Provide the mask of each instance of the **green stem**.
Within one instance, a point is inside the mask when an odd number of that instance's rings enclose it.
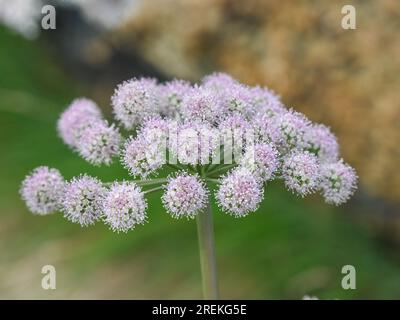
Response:
[[[160,178],[158,179],[142,180],[132,181],[134,182],[141,186],[145,186],[157,184],[168,182],[166,178]]]
[[[135,183],[140,186],[150,186],[156,184],[164,183],[168,181],[166,178],[158,178],[160,179],[142,180],[127,180],[127,181]],[[105,182],[104,185],[109,186],[110,186],[115,182]]]
[[[212,299],[214,300],[219,299],[219,294],[217,278],[217,273],[215,251],[212,210],[209,202],[204,210],[196,216],[199,244],[200,259],[202,279],[203,293],[204,299]]]
[[[145,194],[147,194],[155,192],[163,189],[164,187],[165,186],[160,186],[158,187],[157,187],[144,191]]]
[[[219,179],[210,178],[206,178],[206,181],[209,181],[217,184],[221,182],[220,181]]]

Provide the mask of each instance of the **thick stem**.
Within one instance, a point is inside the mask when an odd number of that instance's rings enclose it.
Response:
[[[203,291],[204,299],[212,299],[214,300],[219,298],[218,284],[217,279],[217,273],[215,251],[212,208],[209,202],[204,211],[197,215],[197,226],[199,243],[199,247],[201,268]]]

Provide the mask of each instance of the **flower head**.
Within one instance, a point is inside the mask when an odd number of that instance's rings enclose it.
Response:
[[[230,172],[223,178],[221,179],[219,189],[216,194],[216,198],[220,207],[227,212],[235,217],[243,217],[247,215],[251,212],[256,211],[263,197],[263,190],[256,177],[246,168],[237,168]]]
[[[334,163],[323,164],[321,168],[321,181],[320,186],[324,197],[327,203],[338,205],[345,203],[353,194],[355,192],[357,185],[357,176],[354,169],[341,160]]]
[[[100,121],[102,117],[101,112],[95,102],[86,98],[78,98],[73,101],[69,106],[61,115],[57,123],[57,129],[60,136],[66,144],[72,147],[75,147],[76,142],[81,136],[82,131],[88,126],[89,126],[94,122]]]
[[[202,86],[213,90],[217,92],[220,92],[233,85],[239,84],[238,83],[238,82],[228,74],[219,72],[216,72],[206,76],[202,79]]]
[[[123,182],[119,183],[114,183],[107,194],[103,203],[103,217],[106,224],[108,224],[113,231],[122,232],[126,232],[136,227],[136,225],[145,223],[146,215],[147,203],[141,190],[137,185],[131,182]]]
[[[145,178],[160,168],[165,163],[166,159],[165,149],[161,148],[159,144],[153,143],[154,144],[149,144],[144,136],[141,135],[135,138],[131,137],[126,141],[123,152],[122,161],[123,165],[127,168],[132,176],[140,176],[141,178]]]
[[[273,178],[275,172],[279,166],[279,155],[276,149],[273,145],[269,144],[257,144],[252,146],[248,147],[243,157],[240,162],[241,165],[246,168],[263,182],[267,181]]]
[[[110,165],[114,156],[118,154],[122,138],[117,128],[113,125],[109,126],[106,121],[98,121],[89,126],[82,132],[82,136],[77,143],[77,149],[82,157],[93,165],[99,165],[103,164]]]
[[[339,154],[339,146],[336,138],[334,134],[325,125],[319,124],[313,124],[306,132],[304,138],[304,148],[318,157],[321,162],[333,162],[337,161]]]
[[[220,134],[221,142],[224,146],[224,154],[226,155],[233,152],[233,157],[235,161],[239,161],[246,146],[254,144],[255,137],[254,135],[254,131],[251,124],[240,114],[234,114],[227,117],[219,123],[218,127]]]
[[[218,97],[214,92],[209,89],[202,87],[193,87],[193,88],[185,94],[181,104],[180,111],[182,118],[186,121],[207,121],[210,123],[214,123],[221,117],[222,113],[221,105],[220,101]]]
[[[146,120],[140,128],[137,135],[142,137],[146,140],[148,144],[158,144],[168,140],[170,131],[173,131],[173,125],[176,123],[172,120],[163,119],[158,116],[152,117]]]
[[[199,178],[197,175],[190,175],[185,172],[181,172],[174,177],[170,177],[163,196],[162,199],[164,206],[173,218],[180,218],[184,217],[189,218],[193,218],[207,205],[208,192],[204,183]]]
[[[297,192],[302,197],[315,191],[318,186],[320,176],[319,165],[316,157],[312,154],[308,152],[300,152],[296,151],[286,156],[284,160],[282,170],[282,175],[284,179],[286,187],[290,190]]]
[[[60,197],[61,199],[64,184],[64,180],[59,171],[55,169],[43,166],[34,169],[32,173],[26,177],[22,184],[20,191],[21,195],[27,206],[31,212],[40,215],[45,215],[54,212],[60,208]]]
[[[184,97],[192,88],[190,83],[186,81],[180,80],[174,80],[167,82],[159,87],[159,110],[160,114],[166,117],[171,118],[175,118],[178,114]]]
[[[281,114],[285,111],[285,108],[279,97],[275,93],[268,89],[257,86],[258,87],[253,87],[249,89],[249,92],[251,99],[252,104],[254,105],[257,116],[266,114],[268,117],[272,117]]]
[[[239,114],[249,119],[256,113],[256,109],[252,99],[251,92],[249,88],[241,84],[234,84],[224,89],[220,97],[224,113],[228,115],[235,114]]]
[[[61,209],[67,219],[74,223],[78,223],[82,226],[88,226],[93,224],[101,218],[102,208],[102,202],[106,193],[106,189],[98,179],[85,175],[83,175],[77,178],[73,178],[70,182],[66,183],[64,190],[64,195],[62,201],[62,207]]]
[[[278,115],[270,124],[269,128],[266,129],[271,139],[283,152],[287,152],[293,149],[302,149],[304,146],[304,136],[308,129],[311,123],[303,114],[291,110]]]
[[[198,164],[209,164],[216,151],[220,144],[218,132],[216,128],[212,127],[209,123],[201,121],[188,121],[178,126],[177,131],[176,138],[171,140],[169,144],[171,155],[181,162],[183,164],[197,165]]]
[[[111,100],[114,114],[116,119],[120,121],[127,130],[131,130],[138,125],[145,119],[148,117],[156,114],[157,100],[157,82],[153,79],[143,78],[141,79],[132,79],[124,82],[118,86]]]
[[[122,145],[123,138],[116,126],[107,122],[94,102],[84,98],[76,99],[62,114],[57,124],[58,133],[66,143],[93,165],[110,164],[115,156],[119,156],[124,166],[132,176],[149,179],[137,184],[144,185],[163,183],[165,179],[151,180],[168,160],[168,167],[180,170],[169,177],[162,199],[163,205],[173,218],[194,218],[209,202],[209,192],[203,180],[220,182],[215,197],[220,208],[235,217],[243,217],[258,209],[264,195],[264,187],[271,179],[282,178],[287,188],[303,197],[319,189],[327,202],[338,205],[348,200],[356,188],[357,178],[355,171],[339,158],[339,147],[336,138],[327,126],[312,123],[306,116],[291,109],[286,109],[279,96],[267,88],[246,86],[225,73],[215,73],[205,77],[199,85],[192,85],[187,81],[173,80],[159,85],[155,79],[144,78],[125,81],[117,87],[111,99],[114,117],[126,130],[136,130]],[[28,207],[33,213],[46,214],[61,208],[66,218],[83,226],[91,225],[100,218],[114,230],[126,232],[145,221],[147,204],[143,194],[158,191],[162,188],[151,188],[144,193],[134,182],[115,182],[108,189],[97,179],[84,175],[65,183],[60,173],[54,169],[39,167],[23,181],[20,192]],[[235,168],[226,173],[227,168]]]

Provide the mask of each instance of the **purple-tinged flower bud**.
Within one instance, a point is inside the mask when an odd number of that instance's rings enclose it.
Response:
[[[254,117],[252,122],[255,135],[257,141],[268,143],[276,143],[277,140],[279,142],[280,132],[275,123],[278,115],[274,115],[261,112]]]
[[[26,177],[21,186],[20,193],[28,208],[33,214],[44,215],[57,211],[60,207],[60,197],[61,197],[64,185],[64,180],[59,171],[55,169],[43,166],[34,169],[32,173]]]
[[[185,95],[181,104],[180,111],[182,118],[186,121],[206,121],[212,124],[216,122],[222,115],[221,105],[219,100],[215,93],[208,89],[201,87],[195,87],[188,91]]]
[[[238,114],[228,116],[219,123],[218,127],[221,133],[222,134],[226,134],[225,133],[233,135],[234,132],[236,131],[243,135],[245,134],[247,130],[251,130],[252,126],[251,125],[243,116]]]
[[[198,133],[199,141],[198,150],[199,148],[199,156],[198,163],[202,165],[211,163],[213,158],[216,154],[219,149],[220,145],[220,138],[218,129],[209,125],[208,123],[196,123],[195,126]]]
[[[290,110],[277,116],[270,124],[269,128],[267,128],[270,139],[277,145],[279,149],[286,152],[293,149],[304,149],[304,136],[309,128],[311,123],[303,114]]]
[[[355,171],[352,167],[340,160],[340,161],[334,163],[326,164],[321,165],[321,181],[320,186],[324,197],[326,202],[332,204],[339,205],[345,203],[354,193],[357,187],[357,176]]]
[[[174,80],[164,84],[159,87],[159,111],[161,115],[171,119],[175,118],[178,114],[184,97],[192,88],[190,83],[186,81],[180,80]]]
[[[251,92],[249,87],[239,84],[235,84],[237,85],[232,85],[226,88],[220,96],[221,103],[223,108],[223,112],[228,115],[235,114],[239,114],[248,119],[253,117],[257,110],[252,100]]]
[[[164,145],[164,150],[161,148],[160,150],[160,145],[155,143],[151,144],[148,144],[146,139],[141,135],[135,138],[129,138],[125,144],[123,152],[122,161],[123,165],[127,168],[132,176],[140,176],[141,178],[145,178],[153,173],[163,165],[166,161],[165,144]]]
[[[279,97],[272,91],[268,89],[257,86],[258,87],[253,87],[249,89],[252,103],[256,109],[256,114],[258,118],[261,115],[265,115],[271,117],[284,113],[286,110],[284,106]]]
[[[316,155],[321,162],[326,163],[334,162],[338,160],[339,154],[339,146],[335,135],[331,132],[329,128],[324,125],[320,124],[313,124],[306,132],[304,138],[305,145],[305,149],[312,153]]]
[[[100,110],[94,101],[84,98],[78,98],[73,101],[70,105],[61,115],[58,121],[57,126],[58,133],[65,143],[71,147],[75,147],[76,142],[80,137],[83,130],[94,121],[99,121],[102,117]]]
[[[246,168],[258,178],[263,182],[270,180],[274,177],[274,173],[275,173],[279,166],[279,155],[276,149],[270,144],[256,144],[256,145],[248,147],[240,162],[241,166]]]
[[[216,72],[206,76],[202,79],[202,86],[206,88],[211,89],[215,91],[220,92],[233,85],[237,85],[238,81],[234,79],[229,75],[225,73],[217,72]]]
[[[248,215],[249,213],[257,210],[263,198],[263,190],[257,179],[250,171],[245,168],[237,168],[228,173],[226,176],[221,179],[219,189],[216,194],[216,197],[218,204],[222,209],[235,217],[243,217]]]
[[[92,225],[101,218],[102,210],[102,201],[103,201],[107,190],[99,180],[95,178],[85,175],[83,175],[77,178],[74,178],[65,185],[63,198],[61,202],[62,206],[61,210],[64,214],[64,217],[74,223],[79,223],[82,227]]]
[[[145,119],[156,114],[157,102],[157,82],[153,79],[143,78],[141,79],[134,79],[126,81],[119,85],[111,99],[115,118],[120,121],[127,130],[131,130],[138,125]]]
[[[216,151],[220,144],[219,133],[217,129],[212,127],[208,123],[199,121],[191,121],[183,124],[178,128],[177,137],[176,141],[171,141],[170,146],[170,152],[183,164],[189,164],[193,165],[202,164],[209,164]]]
[[[286,187],[290,190],[298,193],[302,197],[311,193],[315,191],[318,186],[319,182],[320,174],[320,170],[318,162],[316,156],[308,152],[301,152],[295,151],[285,157],[282,170],[282,175],[284,179]]]
[[[145,223],[146,215],[147,203],[141,190],[134,182],[122,182],[120,183],[114,183],[107,194],[103,203],[103,215],[104,221],[113,231],[120,232],[126,232],[135,228],[136,225]]]
[[[237,162],[241,160],[240,159],[246,146],[251,145],[255,143],[255,138],[254,131],[251,124],[240,114],[233,114],[221,121],[218,127],[220,134],[221,144],[225,145],[224,146],[224,162],[233,160]]]
[[[82,136],[77,143],[77,148],[80,154],[85,160],[94,165],[99,165],[103,164],[110,165],[113,159],[119,152],[122,138],[118,130],[114,125],[108,126],[107,121],[99,121],[93,123],[82,132]]]
[[[162,197],[162,201],[166,210],[170,213],[173,218],[180,218],[184,217],[189,218],[193,218],[206,206],[208,199],[208,192],[204,183],[199,178],[197,175],[190,175],[184,172],[183,172],[174,177],[170,177],[167,185],[165,188],[165,192]]]
[[[169,136],[169,132],[171,129],[174,121],[172,120],[163,119],[158,116],[147,119],[140,128],[137,135],[142,137],[146,140],[148,144],[155,144],[164,143],[164,141],[168,141]]]

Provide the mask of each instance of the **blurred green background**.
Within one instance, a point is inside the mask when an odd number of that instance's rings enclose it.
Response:
[[[163,210],[158,193],[149,197],[148,223],[126,234],[115,234],[100,223],[94,227],[82,228],[67,221],[59,213],[42,217],[30,215],[18,193],[21,181],[33,168],[42,165],[58,168],[67,179],[86,171],[106,181],[128,178],[127,172],[117,163],[110,167],[93,168],[69,150],[58,137],[55,128],[58,116],[74,97],[83,95],[98,99],[106,113],[110,113],[108,99],[98,98],[112,93],[112,86],[108,83],[100,93],[68,70],[48,39],[29,41],[5,28],[0,26],[0,130],[1,134],[0,179],[0,299],[96,299],[201,299],[201,284],[195,221],[174,220]],[[235,219],[214,209],[216,242],[221,297],[226,299],[300,299],[305,295],[312,295],[324,299],[394,299],[400,297],[400,256],[398,247],[380,238],[351,214],[352,210],[363,210],[353,202],[338,209],[324,204],[319,197],[300,199],[290,194],[278,182],[268,186],[264,203],[257,212],[244,219]],[[41,267],[48,264],[54,265],[57,272],[57,290],[43,290],[41,286]],[[341,268],[349,264],[355,266],[357,273],[357,290],[343,290]],[[115,77],[114,82],[124,81]]]

